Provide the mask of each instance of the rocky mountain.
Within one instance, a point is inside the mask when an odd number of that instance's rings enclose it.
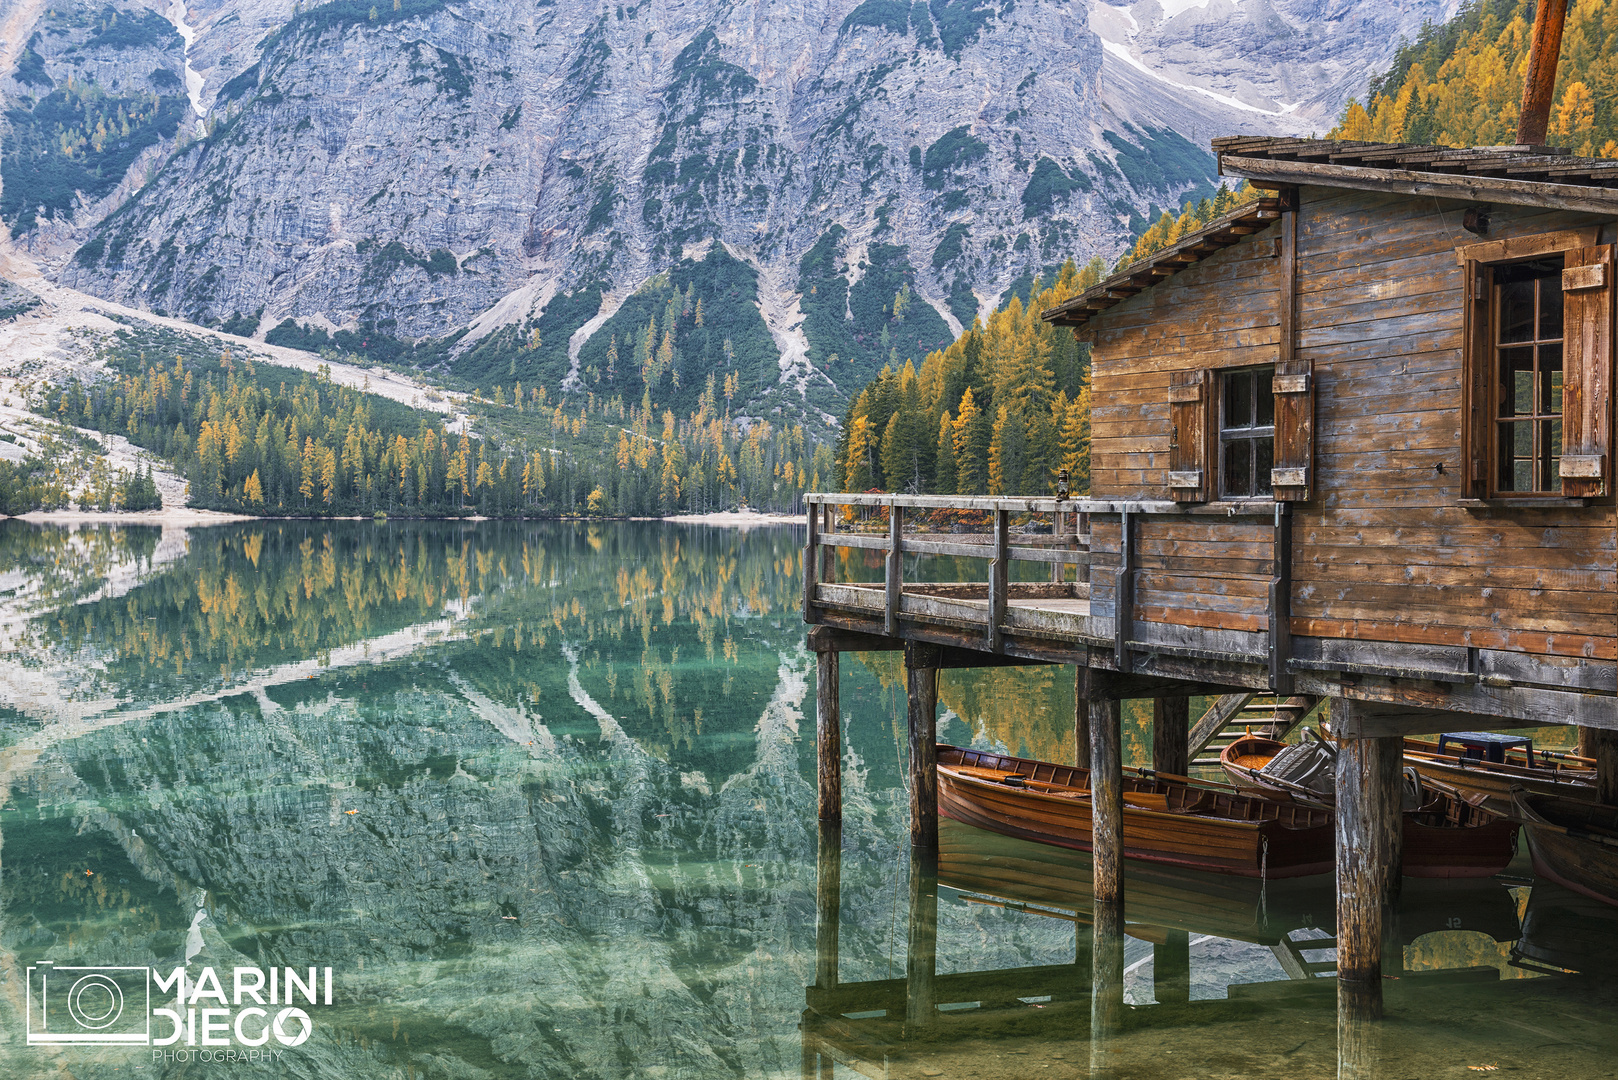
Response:
[[[1396,6],[1339,0],[1145,0],[1128,7],[1071,0],[539,0],[338,0],[323,4],[222,0],[144,7],[134,0],[7,0],[0,214],[14,245],[62,284],[137,307],[299,347],[335,347],[373,360],[438,363],[465,382],[581,389],[687,409],[714,376],[747,411],[834,423],[847,397],[886,361],[919,358],[1063,258],[1114,257],[1147,214],[1217,184],[1205,140],[1217,132],[1322,130],[1404,35],[1451,13],[1457,0],[1409,0]]]

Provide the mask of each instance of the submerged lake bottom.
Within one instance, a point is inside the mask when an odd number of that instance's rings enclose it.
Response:
[[[903,671],[891,655],[852,655],[842,663],[845,825],[830,836],[815,821],[813,666],[799,618],[801,533],[790,526],[745,532],[663,523],[250,522],[203,529],[59,528],[0,521],[0,1069],[4,1077],[256,1076],[356,1078],[681,1077],[1458,1077],[1490,1072],[1585,1079],[1618,1073],[1618,911],[1535,881],[1523,851],[1500,879],[1404,882],[1381,1023],[1340,1031],[1331,969],[1332,879],[1252,881],[1131,864],[1126,877],[1123,993],[1103,999],[1092,991],[1093,918],[1087,857],[943,822],[937,864],[912,861],[907,840]],[[941,739],[1048,760],[1072,760],[1071,671],[946,672],[940,684]],[[1148,754],[1150,724],[1127,711],[1125,755]]]

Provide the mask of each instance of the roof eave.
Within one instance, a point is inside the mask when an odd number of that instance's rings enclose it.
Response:
[[[1335,164],[1220,153],[1219,174],[1261,182],[1394,192],[1467,201],[1531,206],[1608,215],[1618,214],[1618,189],[1476,175],[1463,173],[1456,174]]]

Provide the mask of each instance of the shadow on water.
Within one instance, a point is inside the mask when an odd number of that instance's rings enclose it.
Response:
[[[958,1076],[1296,1076],[1338,1071],[1329,879],[1261,883],[1131,866],[1123,912],[1095,912],[1085,857],[946,824],[937,866],[910,860],[905,815],[902,677],[891,656],[860,656],[843,665],[845,824],[832,834],[816,830],[810,657],[798,613],[801,534],[790,527],[745,533],[653,523],[252,523],[209,529],[43,529],[6,521],[0,540],[0,1072],[7,1076],[208,1075],[209,1062],[152,1059],[148,1047],[28,1046],[27,969],[53,965],[184,967],[190,977],[237,967],[333,968],[334,1001],[310,1008],[314,1034],[253,1074],[332,1078]],[[1612,1004],[1613,911],[1542,887],[1407,882],[1398,921],[1403,957],[1383,1025],[1342,1035],[1356,1075],[1426,1077],[1486,1064],[1543,1075],[1601,1075]],[[942,737],[1066,760],[1072,753],[1070,672],[947,673]]]

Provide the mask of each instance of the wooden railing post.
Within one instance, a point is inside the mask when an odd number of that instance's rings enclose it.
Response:
[[[837,550],[822,544],[819,580],[823,583],[832,583],[837,580],[836,571]],[[822,505],[822,519],[820,531],[821,536],[834,534],[836,530],[836,520],[834,506],[829,503]]]
[[[804,581],[802,618],[806,622],[813,622],[813,611],[817,595],[817,573],[820,562],[819,523],[820,507],[813,503],[808,503],[806,515],[807,519],[807,533],[803,559],[803,577]]]
[[[890,636],[897,634],[899,609],[902,590],[902,537],[904,510],[901,505],[889,505],[889,533],[885,580],[884,633]]]
[[[988,640],[991,652],[1002,653],[1004,648],[1002,626],[1006,615],[1009,584],[1009,511],[1001,506],[994,511],[993,542],[994,554],[990,569],[988,616]]]

